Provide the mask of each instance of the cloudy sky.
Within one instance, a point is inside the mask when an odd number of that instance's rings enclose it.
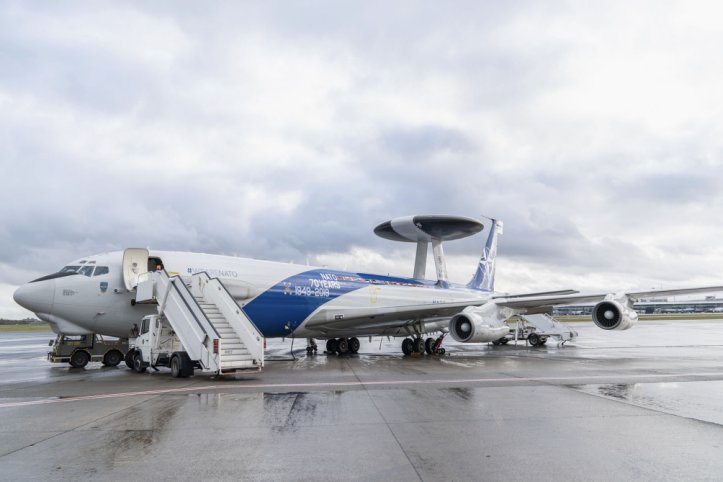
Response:
[[[506,223],[499,250],[497,288],[506,291],[575,288],[589,290],[687,286],[723,283],[723,70],[720,2],[571,2],[567,1],[349,2],[102,2],[0,2],[0,301],[0,317],[28,316],[11,298],[14,288],[83,255],[134,246],[228,254],[410,276],[415,248],[375,238],[372,227],[394,216],[424,213],[496,216]],[[464,282],[471,276],[484,237],[447,244],[451,279]]]

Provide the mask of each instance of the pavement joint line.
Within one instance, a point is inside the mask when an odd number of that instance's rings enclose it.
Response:
[[[0,403],[0,409],[5,408],[82,401],[107,399],[137,396],[145,396],[213,390],[266,389],[285,389],[339,387],[357,387],[395,385],[446,385],[460,383],[501,383],[574,381],[578,384],[585,384],[591,381],[611,379],[621,375],[607,375],[532,377],[473,378],[459,379],[450,379],[362,381],[293,383],[258,383],[238,385],[225,384],[201,385],[179,388],[101,394],[61,398],[54,398],[16,402]],[[698,377],[723,377],[723,372],[693,372],[689,373],[655,373],[623,375],[621,379],[648,379]],[[620,379],[616,379],[616,383],[620,383]]]

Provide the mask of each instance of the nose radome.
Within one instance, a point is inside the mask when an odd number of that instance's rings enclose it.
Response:
[[[21,306],[36,313],[49,313],[52,304],[54,291],[54,281],[50,280],[25,284],[17,289],[13,295],[14,300]]]

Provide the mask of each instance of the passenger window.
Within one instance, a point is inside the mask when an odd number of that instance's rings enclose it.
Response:
[[[94,276],[99,276],[104,275],[109,273],[109,268],[106,266],[97,266],[93,275]]]
[[[142,323],[141,332],[143,334],[147,333],[149,329],[149,324],[148,319],[143,319]]]
[[[94,266],[90,265],[92,266],[85,266],[80,269],[79,273],[85,276],[90,277],[91,277],[93,272]]]

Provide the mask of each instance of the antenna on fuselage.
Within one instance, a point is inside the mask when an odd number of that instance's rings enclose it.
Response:
[[[432,244],[437,279],[440,284],[448,283],[447,267],[443,247],[444,241],[461,239],[480,232],[484,227],[482,223],[476,219],[458,216],[440,215],[420,215],[396,218],[378,225],[374,230],[375,234],[386,239],[403,242],[416,242],[417,244],[413,278],[418,279],[425,279],[428,245]]]

